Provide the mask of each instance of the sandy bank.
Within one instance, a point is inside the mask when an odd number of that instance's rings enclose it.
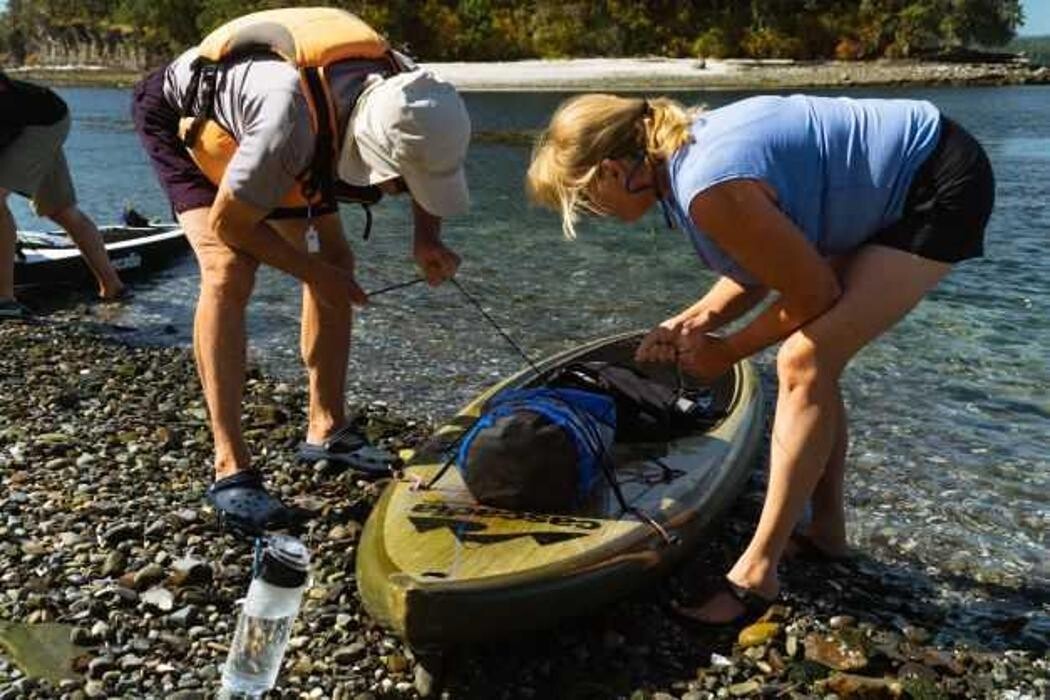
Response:
[[[902,84],[1009,84],[1050,83],[1050,69],[1016,64],[992,64],[931,63],[913,61],[815,62],[639,58],[538,60],[482,63],[425,63],[465,91],[526,90],[654,90],[745,89]]]
[[[1017,64],[991,63],[944,63],[911,61],[813,62],[647,58],[587,58],[559,60],[530,60],[507,62],[443,62],[423,63],[466,91],[521,91],[644,90],[757,89],[843,87],[860,85],[937,84],[982,85],[1050,84],[1050,68]],[[10,74],[54,85],[90,85],[129,86],[141,78],[138,73],[95,66],[67,66],[7,68]]]

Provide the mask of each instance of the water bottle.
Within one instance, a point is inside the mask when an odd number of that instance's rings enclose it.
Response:
[[[304,544],[296,538],[274,534],[263,541],[261,551],[257,556],[257,566],[241,610],[234,636],[223,672],[220,698],[232,700],[238,698],[256,699],[273,687],[281,665],[293,623],[298,613],[308,577],[309,553]]]

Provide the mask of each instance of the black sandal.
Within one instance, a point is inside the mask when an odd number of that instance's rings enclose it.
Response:
[[[688,612],[700,606],[683,606],[675,601],[671,601],[671,609],[677,618],[690,626],[706,630],[714,630],[732,627],[741,627],[759,618],[776,602],[776,598],[772,599],[767,599],[749,590],[737,586],[724,577],[720,577],[714,587],[708,590],[704,598],[705,602],[717,595],[725,593],[729,595],[743,606],[743,611],[732,619],[721,622],[710,622],[698,619]]]
[[[265,489],[261,473],[255,470],[245,470],[223,478],[213,483],[206,493],[206,499],[216,510],[220,530],[227,530],[239,536],[257,537],[270,530],[281,530],[298,531],[314,514],[303,508],[287,506]]]
[[[298,456],[301,461],[312,462],[324,460],[347,467],[364,476],[377,477],[388,476],[396,458],[389,453],[370,444],[367,439],[351,422],[330,434],[322,444],[303,442],[298,446]]]

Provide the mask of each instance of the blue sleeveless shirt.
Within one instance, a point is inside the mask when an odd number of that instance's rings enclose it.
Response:
[[[666,202],[674,219],[689,236],[699,257],[711,269],[749,286],[756,281],[695,225],[688,213],[693,199],[704,190],[731,179],[755,179],[763,181],[775,190],[778,208],[794,223],[821,254],[831,255],[853,250],[878,231],[901,218],[909,186],[915,174],[936,145],[940,131],[940,112],[926,101],[834,98],[794,95],[789,97],[767,96],[751,97],[699,115],[691,129],[695,140],[674,153],[668,164],[671,186]]]

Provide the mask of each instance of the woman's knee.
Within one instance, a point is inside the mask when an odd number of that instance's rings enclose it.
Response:
[[[795,332],[784,342],[777,354],[777,373],[781,390],[814,392],[834,388],[837,384],[841,369],[840,365],[825,348],[812,338],[800,332]]]

